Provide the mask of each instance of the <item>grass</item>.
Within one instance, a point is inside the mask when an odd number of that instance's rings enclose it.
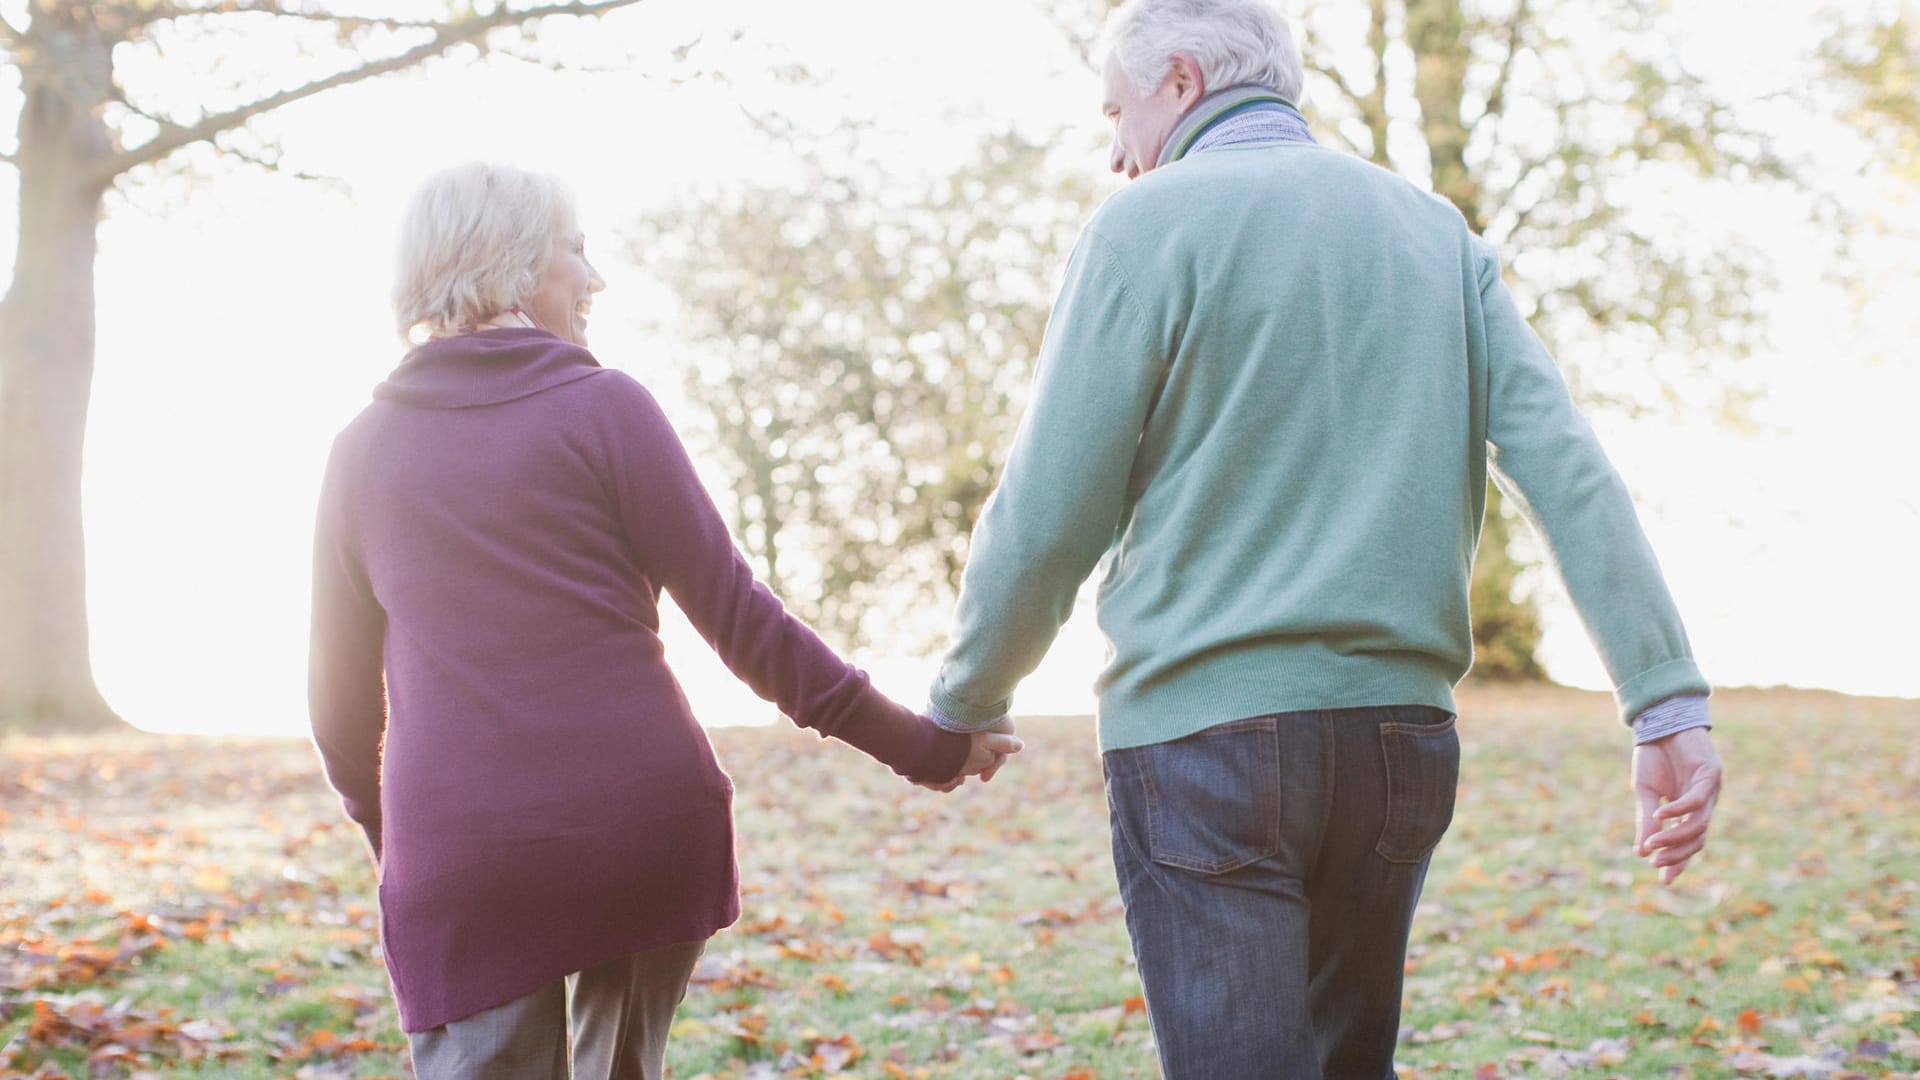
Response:
[[[1920,1077],[1920,938],[1911,927],[1920,897],[1920,704],[1793,691],[1729,691],[1716,698],[1717,737],[1729,774],[1710,851],[1670,890],[1631,859],[1626,740],[1604,697],[1570,691],[1481,689],[1463,694],[1463,772],[1456,820],[1434,863],[1410,951],[1399,1056],[1402,1077]],[[787,728],[715,730],[714,740],[737,785],[744,918],[711,942],[676,1026],[670,1061],[676,1077],[1150,1077],[1157,1073],[1112,880],[1098,759],[1085,717],[1027,721],[1028,752],[991,785],[942,796],[909,787],[850,750]],[[343,821],[303,741],[130,737],[0,741],[0,1076],[399,1077],[408,1071],[378,955],[373,882],[357,833]]]

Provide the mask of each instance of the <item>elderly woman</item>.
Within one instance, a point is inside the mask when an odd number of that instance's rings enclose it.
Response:
[[[310,696],[312,727],[329,778],[378,860],[384,953],[420,1077],[568,1077],[592,1077],[658,1077],[669,1025],[705,939],[738,917],[729,782],[664,659],[657,606],[664,588],[735,673],[802,726],[846,741],[913,781],[945,790],[1020,748],[1011,734],[954,735],[889,700],[793,617],[752,577],[655,399],[628,375],[600,367],[585,345],[591,297],[605,285],[588,260],[571,199],[553,178],[480,164],[431,177],[407,211],[396,296],[399,326],[416,346],[335,441],[320,496],[315,556]]]

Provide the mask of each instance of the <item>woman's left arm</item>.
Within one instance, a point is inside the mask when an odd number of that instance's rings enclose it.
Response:
[[[380,756],[386,721],[383,650],[386,620],[353,544],[346,514],[347,456],[337,441],[328,463],[316,521],[309,670],[310,725],[330,783],[340,793],[347,815],[363,828],[377,863],[382,854],[382,823],[380,807]]]
[[[727,666],[762,698],[776,703],[795,723],[847,742],[916,782],[943,784],[957,777],[970,760],[970,739],[943,731],[874,688],[865,672],[843,660],[756,580],[697,476],[679,438],[651,395],[633,379],[615,372],[606,380],[618,387],[609,392],[620,402],[615,429],[609,433],[618,508],[645,572],[666,590]]]

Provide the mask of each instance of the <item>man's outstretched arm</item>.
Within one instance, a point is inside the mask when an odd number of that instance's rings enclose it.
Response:
[[[1487,433],[1493,477],[1540,533],[1613,682],[1621,718],[1634,727],[1636,742],[1632,775],[1638,822],[1636,849],[1670,883],[1702,848],[1720,786],[1720,767],[1708,734],[1707,683],[1693,659],[1683,625],[1625,487],[1574,404],[1554,362],[1520,314],[1504,286],[1492,248],[1482,245],[1481,295],[1488,353]]]

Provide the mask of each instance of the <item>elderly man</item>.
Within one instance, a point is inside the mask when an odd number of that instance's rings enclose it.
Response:
[[[1039,663],[1095,562],[1103,564],[1097,616],[1112,649],[1096,688],[1116,870],[1163,1068],[1168,1077],[1390,1078],[1409,926],[1432,851],[1451,819],[1459,762],[1452,689],[1472,661],[1467,591],[1489,472],[1539,530],[1614,680],[1621,717],[1633,727],[1639,851],[1668,882],[1701,850],[1720,784],[1702,676],[1625,489],[1505,287],[1496,255],[1446,202],[1362,160],[1315,145],[1298,110],[1301,64],[1283,21],[1259,0],[1135,0],[1113,16],[1103,110],[1115,128],[1111,168],[1137,180],[1105,202],[1076,243],[1038,362],[1033,392],[1002,479],[975,532],[950,648],[930,695],[937,723],[965,732],[1002,723],[1016,683]]]

